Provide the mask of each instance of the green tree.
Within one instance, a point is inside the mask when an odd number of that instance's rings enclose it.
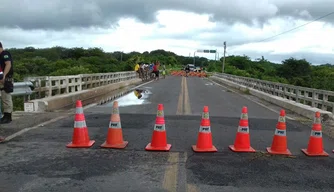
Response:
[[[311,64],[304,59],[298,60],[294,58],[291,58],[287,59],[282,62],[282,66],[278,69],[278,75],[281,77],[286,78],[289,82],[290,83],[294,85],[301,86],[309,87],[310,86],[311,74],[312,73]]]

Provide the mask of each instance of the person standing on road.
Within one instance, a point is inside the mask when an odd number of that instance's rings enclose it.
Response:
[[[164,80],[166,76],[166,68],[165,64],[163,64],[162,69],[162,73]]]
[[[136,62],[135,69],[135,70],[138,74],[139,78],[141,78],[140,72],[139,68],[140,70],[140,65],[137,63]]]
[[[154,64],[153,68],[153,72],[155,75],[155,80],[159,80],[159,70],[160,62],[158,61]]]
[[[189,71],[190,73],[190,68],[188,64],[185,68],[186,76],[187,78],[188,76]]]
[[[145,79],[144,69],[145,67],[145,63],[142,63],[140,64],[139,73],[141,76],[142,81],[146,80]]]
[[[2,43],[0,41],[0,66],[3,72],[3,77],[0,81],[0,86],[2,103],[3,103],[4,114],[0,121],[0,124],[6,124],[11,122],[12,120],[12,116],[13,106],[12,97],[11,93],[14,91],[13,78],[13,63],[11,54],[7,51],[3,49]]]

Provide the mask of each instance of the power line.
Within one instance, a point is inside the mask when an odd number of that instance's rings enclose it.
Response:
[[[260,41],[257,42],[262,42],[276,37],[290,32],[305,26],[310,24],[321,19],[333,14],[334,14],[334,10],[333,12],[327,14],[313,20],[309,22],[304,24],[291,29],[278,34],[268,38],[264,39]]]

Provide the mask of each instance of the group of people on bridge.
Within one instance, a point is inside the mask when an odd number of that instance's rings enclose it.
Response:
[[[135,66],[135,70],[138,74],[140,79],[141,78],[144,82],[145,81],[150,79],[159,80],[160,72],[160,65],[161,65],[159,61],[154,62],[156,63],[146,64],[143,62],[137,63]],[[166,74],[166,69],[165,65],[162,65],[162,69],[161,69],[163,77],[164,79]]]

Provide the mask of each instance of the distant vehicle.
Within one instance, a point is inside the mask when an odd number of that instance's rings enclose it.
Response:
[[[195,67],[197,68],[193,71],[197,72],[201,72],[201,67]]]
[[[189,66],[190,71],[195,71],[195,65],[191,64],[187,64],[188,68]]]

